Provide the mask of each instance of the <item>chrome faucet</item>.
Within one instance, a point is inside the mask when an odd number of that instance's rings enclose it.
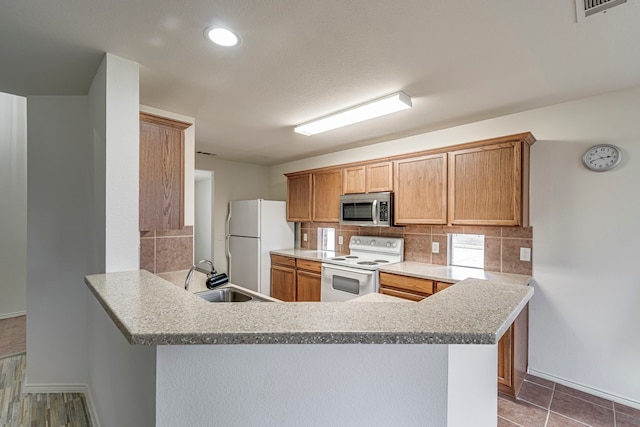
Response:
[[[187,276],[185,280],[185,290],[188,290],[189,288],[190,281],[194,271],[201,264],[208,264],[211,268],[211,272],[207,274],[208,277],[212,275],[216,274],[216,271],[213,264],[210,260],[204,259],[203,259],[192,265],[192,266],[189,270]]]

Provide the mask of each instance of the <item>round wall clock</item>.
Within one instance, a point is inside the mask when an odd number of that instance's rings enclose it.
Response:
[[[611,170],[618,166],[622,159],[622,151],[616,146],[608,144],[600,144],[590,148],[590,149],[586,151],[583,157],[583,163],[586,168],[592,171],[602,172]]]

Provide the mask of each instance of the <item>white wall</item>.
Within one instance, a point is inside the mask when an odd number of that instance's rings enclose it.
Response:
[[[28,154],[27,256],[28,260],[27,281],[27,363],[26,384],[33,387],[55,384],[73,385],[86,384],[87,376],[86,342],[87,290],[82,277],[95,271],[93,248],[93,172],[92,137],[90,129],[90,105],[87,96],[35,96],[27,98]]]
[[[198,155],[196,159],[196,169],[206,171],[213,171],[215,175],[214,189],[213,250],[214,257],[213,262],[218,272],[223,273],[228,273],[225,244],[226,224],[228,209],[228,202],[234,200],[241,200],[262,198],[266,199],[270,198],[269,168],[267,167],[223,160],[208,156]],[[286,196],[275,200],[286,200]]]
[[[640,121],[640,87],[579,100],[443,130],[275,166],[270,171],[274,196],[286,196],[286,182],[282,173],[427,149],[529,131],[538,139],[531,151],[531,222],[534,228],[533,263],[535,293],[530,309],[530,371],[640,408],[640,370],[637,363],[640,350],[637,328],[640,323],[640,275],[637,258],[637,238],[640,234],[640,204],[635,199],[640,178]],[[588,173],[581,165],[582,154],[591,146],[598,143],[611,143],[622,147],[624,159],[618,169],[608,173]]]
[[[194,261],[212,258],[213,236],[212,228],[213,222],[213,197],[214,173],[210,172],[196,171],[196,175],[201,177],[195,182],[194,193]]]
[[[104,255],[101,273],[139,269],[138,185],[139,165],[139,111],[138,64],[107,53],[94,78],[89,94],[91,105],[94,151],[94,195],[96,217],[94,231],[100,237],[96,239],[97,252]],[[86,357],[88,361],[88,378],[89,394],[93,408],[102,426],[153,426],[155,418],[155,347],[130,346],[93,296],[89,294],[86,345]]]
[[[0,254],[0,319],[25,314],[26,306],[27,212],[27,148],[26,125],[26,98],[16,96],[0,92]]]

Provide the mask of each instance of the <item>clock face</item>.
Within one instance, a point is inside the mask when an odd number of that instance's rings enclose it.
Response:
[[[616,146],[605,144],[601,144],[591,148],[583,155],[583,162],[584,166],[593,171],[601,172],[610,170],[616,167],[622,161],[622,154],[620,149]]]

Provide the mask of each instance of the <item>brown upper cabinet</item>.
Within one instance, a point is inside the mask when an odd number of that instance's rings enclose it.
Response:
[[[355,165],[343,168],[343,194],[348,194],[363,193],[393,191],[393,165],[391,161],[387,161],[363,165]]]
[[[507,141],[449,152],[449,224],[462,225],[468,224],[483,225],[528,226],[529,210],[529,159],[530,143],[526,139]]]
[[[394,223],[399,224],[446,224],[447,218],[447,153],[438,154],[395,160],[395,202]]]
[[[343,194],[394,191],[394,225],[423,224],[529,226],[529,173],[530,147],[536,140],[530,132],[502,137],[385,158],[379,160],[287,174],[288,182],[288,220],[296,221],[339,222],[339,195]]]
[[[311,221],[312,185],[312,173],[306,173],[288,177],[287,184],[287,221],[299,222]]]
[[[339,222],[339,199],[342,192],[342,169],[332,169],[330,170],[325,170],[313,173],[313,212],[312,221],[317,222]]]
[[[140,113],[140,164],[139,187],[139,227],[141,231],[181,229],[184,225],[184,132],[191,124],[144,113]]]

